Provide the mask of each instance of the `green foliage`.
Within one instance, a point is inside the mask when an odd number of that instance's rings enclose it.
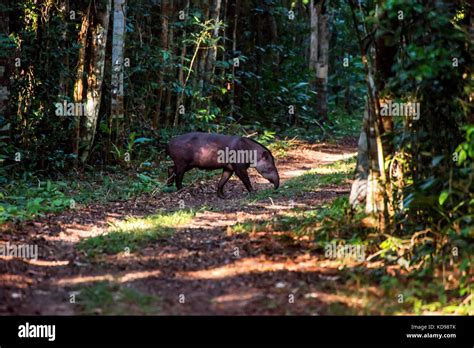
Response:
[[[178,18],[177,11],[170,11],[168,30],[174,34],[164,48],[161,35],[162,5],[131,0],[127,4],[125,56],[132,63],[124,69],[125,119],[117,123],[108,116],[110,99],[109,78],[106,74],[95,142],[88,164],[95,166],[115,164],[135,167],[144,162],[152,162],[171,135],[192,130],[199,130],[240,134],[258,132],[266,143],[270,134],[300,135],[315,140],[323,135],[315,116],[317,108],[312,84],[314,73],[308,70],[307,56],[309,31],[308,2],[296,7],[294,20],[288,21],[288,8],[279,2],[251,3],[243,5],[238,27],[242,29],[233,52],[231,16],[218,23],[206,16],[206,10],[200,5],[192,3],[184,20]],[[74,102],[73,87],[77,77],[77,62],[80,45],[77,41],[81,25],[80,21],[71,21],[59,8],[50,4],[38,6],[35,1],[29,0],[18,4],[4,7],[11,17],[16,19],[15,31],[0,40],[3,53],[16,47],[22,67],[13,69],[11,89],[11,117],[7,120],[0,118],[0,129],[8,124],[10,136],[7,142],[1,137],[0,162],[18,172],[41,170],[40,175],[66,173],[77,167],[77,159],[73,152],[75,133],[75,118],[55,116],[55,102]],[[361,105],[363,73],[357,62],[357,48],[348,18],[348,7],[335,4],[328,8],[335,20],[331,31],[342,33],[334,38],[330,59],[339,62],[344,54],[350,55],[351,63],[348,68],[338,64],[330,65],[330,118],[335,126],[322,125],[333,133],[353,134],[352,121],[361,119],[351,112]],[[81,15],[87,13],[88,1],[78,1],[70,4],[70,9]],[[211,48],[216,48],[216,59],[209,72],[206,56]],[[274,25],[276,34],[260,30],[270,24]],[[132,163],[123,163],[126,152],[131,155]],[[22,154],[22,160],[16,163],[13,156],[18,152]],[[105,71],[110,71],[110,62],[107,56]],[[183,115],[178,109],[179,101],[184,108]],[[238,58],[240,64],[234,68],[234,58]],[[289,114],[289,106],[294,108],[296,114]],[[181,68],[182,79],[176,78]],[[145,140],[135,143],[132,138]],[[348,119],[351,125],[346,133]],[[48,16],[42,14],[47,8]]]
[[[384,142],[395,151],[390,151],[386,160],[392,186],[391,197],[394,213],[389,228],[390,232],[378,246],[380,256],[386,264],[397,264],[410,271],[414,277],[438,277],[441,269],[444,277],[445,272],[450,272],[453,280],[449,287],[460,296],[466,296],[469,292],[469,266],[472,262],[473,246],[473,191],[472,126],[466,126],[467,121],[472,119],[472,99],[473,81],[468,77],[472,75],[472,46],[469,41],[467,14],[469,10],[467,2],[461,1],[456,2],[440,1],[428,3],[416,0],[404,1],[395,0],[382,3],[377,12],[371,12],[367,20],[370,29],[375,30],[375,38],[383,38],[387,50],[395,52],[390,74],[381,93],[381,98],[402,102],[416,102],[420,104],[420,117],[416,120],[402,118],[394,119],[394,131],[384,135]],[[417,300],[412,301],[416,311],[422,311],[424,304]],[[433,309],[444,307],[446,300],[431,303]],[[463,141],[463,127],[467,133]]]
[[[64,182],[40,182],[36,185],[27,184],[23,181],[13,181],[0,189],[0,223],[10,220],[21,220],[30,219],[37,216],[42,216],[47,213],[61,211],[71,206],[71,199],[67,197],[63,192],[66,185]]]
[[[257,139],[258,142],[266,146],[267,145],[274,139],[276,133],[272,131],[266,130],[264,130],[262,135],[260,133]]]
[[[90,174],[85,180],[67,179],[60,181],[50,181],[34,183],[37,179],[31,175],[11,181],[0,189],[0,222],[31,219],[49,213],[59,212],[71,208],[75,208],[77,204],[83,204],[97,202],[125,201],[144,194],[154,195],[162,190],[164,186],[164,178],[160,183],[145,173],[137,173],[130,175],[107,173]]]

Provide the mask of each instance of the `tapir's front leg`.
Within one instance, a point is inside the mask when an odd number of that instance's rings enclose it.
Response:
[[[251,184],[251,182],[248,175],[247,170],[245,167],[239,166],[235,166],[235,173],[244,184],[248,192],[252,192],[253,190]]]
[[[175,172],[174,172],[176,176],[175,181],[177,189],[177,190],[181,190],[183,186],[182,183],[184,175],[185,172],[190,169],[189,167],[185,165],[181,165],[177,164],[176,166],[175,164]]]
[[[168,178],[166,184],[168,186],[172,186],[175,181],[176,174],[175,173],[175,166],[173,165],[168,168]]]

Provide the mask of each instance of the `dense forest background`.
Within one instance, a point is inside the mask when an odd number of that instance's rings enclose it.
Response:
[[[10,109],[16,116],[2,122],[10,122],[18,137],[15,141],[29,157],[28,163],[34,168],[55,169],[70,165],[78,158],[91,164],[113,163],[117,158],[110,155],[114,145],[121,151],[132,136],[152,138],[155,145],[184,130],[223,131],[237,133],[269,130],[268,134],[281,133],[291,128],[290,134],[304,133],[316,139],[333,127],[340,114],[354,115],[359,110],[359,117],[346,117],[350,133],[360,121],[360,111],[363,107],[365,85],[357,38],[351,27],[350,10],[335,3],[321,9],[323,24],[314,19],[317,39],[323,40],[322,50],[311,49],[311,15],[309,2],[284,3],[243,1],[236,3],[229,1],[201,2],[157,1],[120,3],[126,13],[126,22],[118,35],[125,35],[125,47],[121,57],[123,64],[117,68],[123,76],[122,94],[123,104],[120,110],[112,110],[113,89],[112,42],[115,28],[111,25],[112,3],[96,1],[54,2],[27,1],[21,4],[3,9],[11,34],[3,40],[12,47],[2,52],[6,58],[10,53],[12,74]],[[91,131],[85,121],[69,117],[56,117],[56,103],[90,101],[94,93],[102,94],[95,100],[96,128]],[[318,78],[314,72],[319,63],[325,65],[326,75]],[[94,35],[107,35],[101,47],[94,47]],[[322,77],[324,84],[323,97],[315,91]],[[96,134],[92,144],[84,138],[91,132]],[[329,39],[335,46],[328,50]],[[318,94],[325,105],[318,103]],[[329,60],[336,63],[329,67]],[[93,81],[90,73],[96,73]]]
[[[353,142],[358,144],[355,174],[351,189],[335,216],[324,218],[323,228],[338,232],[339,238],[359,236],[386,265],[400,265],[410,277],[423,281],[442,278],[442,285],[428,296],[465,314],[472,297],[472,267],[474,227],[474,177],[473,48],[474,13],[471,1],[367,0],[296,0],[147,0],[28,0],[17,2],[11,0],[0,3],[0,222],[16,222],[98,200],[107,190],[117,193],[115,199],[127,200],[139,194],[167,194],[163,181],[166,164],[164,146],[172,136],[193,130],[250,136],[283,152],[297,139],[310,144],[321,142]],[[419,105],[418,117],[386,117],[381,111],[387,103]],[[296,225],[316,223],[314,215]]]

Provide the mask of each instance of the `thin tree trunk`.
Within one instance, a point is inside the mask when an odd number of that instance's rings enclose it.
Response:
[[[81,162],[85,163],[90,155],[96,132],[102,93],[101,92],[104,75],[104,71],[106,52],[106,48],[108,27],[111,8],[111,0],[105,0],[101,9],[96,4],[95,11],[94,25],[91,29],[91,56],[89,66],[87,83],[86,104],[85,108],[86,114],[84,121],[84,134],[81,140],[83,145],[83,151],[81,155]]]
[[[318,34],[318,16],[317,9],[315,3],[316,0],[310,0],[310,46],[309,65],[309,69],[315,73],[317,68],[318,62],[318,45],[319,47],[318,39],[319,35]]]
[[[171,112],[172,108],[171,106],[172,94],[173,92],[171,88],[167,88],[166,90],[165,113],[166,125],[170,125],[173,121]],[[168,49],[170,52],[170,56],[175,56],[174,47],[174,33],[173,26],[169,26],[168,35]],[[165,75],[170,77],[170,75],[174,77],[173,71],[173,67],[170,63],[165,69]],[[171,8],[170,15],[171,19],[173,19],[173,15],[175,12],[174,4],[173,0],[170,0],[170,10]],[[169,23],[169,18],[168,21]]]
[[[317,106],[318,113],[321,120],[328,120],[327,92],[329,63],[329,41],[330,35],[329,30],[327,8],[327,1],[323,0],[316,5],[318,18],[318,57],[316,69]]]
[[[181,50],[180,65],[178,73],[178,78],[180,86],[183,90],[178,94],[175,111],[173,125],[176,127],[179,123],[179,116],[181,108],[184,107],[184,91],[185,87],[184,72],[184,68],[185,60],[187,49],[185,41],[186,39],[186,28],[184,28],[183,33],[183,37],[182,44],[183,46]],[[185,13],[185,20],[187,20],[189,10],[190,0],[186,0],[186,3],[184,11]]]
[[[319,20],[317,4],[316,5],[317,0],[310,0],[309,6],[310,16],[310,43],[309,64],[309,68],[312,77],[310,81],[310,86],[311,90],[319,94],[316,76],[318,68],[318,58],[320,34],[319,31]],[[319,110],[319,104],[316,97],[311,99],[311,105],[315,110]],[[315,112],[319,119],[319,112]]]
[[[234,13],[234,23],[232,35],[232,55],[234,58],[236,53],[237,47],[237,32],[239,16],[240,2],[240,0],[235,0]],[[235,108],[235,96],[236,92],[235,79],[235,66],[232,62],[232,81],[231,86],[232,90],[231,97],[231,105],[230,116],[232,117],[234,116]]]
[[[204,81],[206,73],[206,65],[207,49],[201,49],[198,53],[198,62],[197,64],[198,68],[196,76],[198,83],[198,87],[201,92],[203,92],[204,88]],[[209,18],[209,0],[204,0],[202,5],[203,17],[204,22],[206,22]],[[201,102],[199,102],[198,105],[201,105]]]
[[[359,25],[356,15],[356,8],[353,0],[349,0],[353,17],[354,27],[356,31],[360,47],[362,60],[365,67],[368,91],[368,101],[367,99],[364,115],[364,119],[358,146],[358,160],[356,168],[356,177],[351,189],[350,202],[354,207],[365,202],[365,211],[368,213],[375,213],[383,211],[383,206],[377,204],[380,200],[378,180],[380,171],[384,173],[383,168],[383,163],[379,162],[380,158],[378,149],[377,130],[378,128],[376,114],[376,99],[377,97],[372,65],[370,59],[367,55],[363,45],[361,36],[358,29]]]
[[[62,0],[60,6],[60,10],[64,19],[64,28],[62,36],[62,41],[61,46],[64,52],[65,50],[64,56],[62,61],[63,65],[60,72],[60,83],[59,81],[60,88],[61,98],[63,98],[69,94],[69,80],[67,74],[69,70],[69,55],[66,50],[67,46],[68,38],[68,34],[67,36],[68,31],[69,9],[69,0]]]
[[[216,43],[208,50],[206,65],[206,78],[205,80],[207,83],[212,80],[212,77],[215,71],[215,63],[217,56],[217,50],[218,42],[214,42]],[[215,26],[213,32],[212,37],[214,41],[218,38],[220,28],[219,24],[220,18],[221,4],[221,0],[215,0],[215,3],[212,15],[212,19]]]
[[[90,15],[91,3],[89,3],[87,11],[83,17],[80,31],[78,37],[78,41],[80,46],[79,50],[75,85],[74,86],[74,103],[83,103],[85,92],[85,77],[86,55],[87,41],[90,25]],[[80,131],[81,119],[77,115],[74,119],[73,153],[74,153],[76,160],[75,162],[77,166],[79,158]]]
[[[111,86],[112,91],[111,96],[111,118],[115,124],[116,136],[118,138],[123,117],[124,117],[124,95],[123,80],[124,46],[125,24],[125,8],[126,0],[114,0],[113,24],[112,41],[112,63]]]
[[[269,30],[270,36],[270,41],[272,45],[277,45],[278,43],[278,26],[273,12],[269,10],[268,11]],[[272,64],[275,68],[275,72],[278,73],[280,58],[280,54],[278,50],[271,50],[272,54],[270,56],[271,60],[270,64]],[[302,1],[301,4],[302,6]]]
[[[221,80],[222,81],[224,81],[225,77],[226,69],[224,68],[224,64],[227,58],[226,51],[226,43],[225,41],[227,37],[226,34],[226,29],[224,26],[223,31],[224,42],[223,45],[224,47],[223,52],[221,58],[222,65],[222,69],[220,70]],[[222,19],[223,23],[228,25],[228,0],[224,0],[222,13]]]
[[[161,46],[163,50],[168,51],[168,45],[169,11],[169,7],[170,3],[169,0],[162,0],[161,9]],[[154,115],[152,121],[152,125],[153,129],[157,129],[161,114],[162,103],[164,91],[164,69],[160,74],[159,82],[158,101]],[[161,60],[163,66],[165,63],[164,59]],[[165,124],[167,121],[165,118]]]
[[[11,60],[12,50],[8,49],[3,49],[0,53],[0,117],[3,117],[8,123],[5,129],[0,129],[0,136],[3,131],[8,132],[9,129],[10,113],[8,109],[8,104],[10,91],[9,84],[9,73]],[[5,38],[9,37],[9,17],[7,12],[0,11],[0,37]],[[0,161],[1,164],[1,158]]]
[[[387,180],[385,165],[385,155],[390,149],[388,144],[383,144],[382,135],[393,128],[393,122],[389,119],[382,119],[380,112],[379,90],[383,88],[386,80],[391,74],[390,64],[384,63],[393,61],[396,51],[393,47],[388,47],[383,44],[384,37],[378,38],[376,48],[372,46],[368,55],[358,30],[359,26],[356,15],[356,6],[353,0],[349,0],[354,24],[360,47],[362,59],[366,72],[367,79],[368,97],[361,136],[359,141],[358,160],[356,171],[356,178],[351,189],[350,202],[354,207],[366,201],[365,211],[369,213],[378,213],[380,220],[380,228],[385,229],[390,202],[389,193],[390,186]],[[366,37],[368,31],[363,22]]]

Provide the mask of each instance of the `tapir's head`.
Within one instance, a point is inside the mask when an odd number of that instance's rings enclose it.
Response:
[[[259,174],[263,175],[262,176],[273,184],[276,190],[279,186],[280,181],[278,172],[272,154],[268,150],[264,150],[258,154],[257,162],[255,167]]]

